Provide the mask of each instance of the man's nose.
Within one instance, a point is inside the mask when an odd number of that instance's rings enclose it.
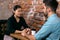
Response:
[[[58,8],[56,11],[57,12],[59,12]]]

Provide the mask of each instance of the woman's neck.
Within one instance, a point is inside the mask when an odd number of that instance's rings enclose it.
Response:
[[[14,16],[17,22],[19,22],[20,18],[19,20],[19,16],[18,18],[15,14]]]

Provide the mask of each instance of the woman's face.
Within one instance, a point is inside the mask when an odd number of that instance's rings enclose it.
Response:
[[[56,12],[59,17],[60,17],[60,5],[58,5]]]
[[[22,14],[22,10],[23,9],[19,8],[13,12],[16,13],[14,15],[18,17],[22,17],[23,13]]]

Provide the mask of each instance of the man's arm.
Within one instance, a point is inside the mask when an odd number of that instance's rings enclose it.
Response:
[[[50,34],[52,30],[53,24],[52,23],[47,21],[42,27],[34,36],[36,39],[37,40],[42,40],[40,39],[44,38]]]

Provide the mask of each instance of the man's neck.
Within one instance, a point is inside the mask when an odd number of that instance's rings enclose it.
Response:
[[[56,12],[49,12],[48,14],[48,18],[49,17]]]

